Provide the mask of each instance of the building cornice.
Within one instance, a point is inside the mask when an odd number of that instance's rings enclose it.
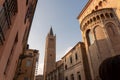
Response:
[[[74,50],[76,46],[80,44],[80,45],[84,43],[85,42],[78,42],[75,46],[66,53],[61,59],[65,58],[69,53],[70,55],[70,52]]]
[[[87,3],[78,16],[77,19],[79,19],[88,7],[91,3],[93,0],[89,0]]]

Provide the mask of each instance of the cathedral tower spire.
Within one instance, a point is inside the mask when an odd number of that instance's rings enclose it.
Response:
[[[51,26],[49,34],[52,35],[53,35],[53,31]]]
[[[47,75],[55,68],[56,56],[56,35],[53,34],[53,31],[51,26],[50,31],[47,36],[46,39],[45,51],[44,62],[44,71],[43,76],[44,74],[44,80],[46,80]]]

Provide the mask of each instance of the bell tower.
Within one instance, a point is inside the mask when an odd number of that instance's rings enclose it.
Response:
[[[47,74],[51,72],[55,67],[56,57],[56,35],[54,35],[52,28],[53,27],[51,27],[49,32],[46,38],[45,52],[44,63],[44,71],[43,76],[44,74],[44,80],[46,80],[46,78]]]

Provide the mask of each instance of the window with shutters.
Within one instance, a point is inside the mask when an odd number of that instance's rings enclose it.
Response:
[[[2,45],[3,44],[5,40],[5,36],[7,31],[10,27],[11,23],[12,25],[12,20],[13,16],[17,13],[17,0],[5,0],[4,4],[2,5],[4,6],[0,6],[0,45]]]

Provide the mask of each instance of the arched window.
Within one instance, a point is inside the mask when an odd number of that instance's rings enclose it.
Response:
[[[92,14],[94,11],[96,10],[92,10]]]
[[[114,16],[111,12],[110,15],[112,19]]]
[[[77,72],[77,80],[81,80],[81,77],[80,72]]]
[[[74,80],[74,76],[75,75],[71,74],[71,80]]]
[[[110,36],[114,36],[115,34],[114,27],[113,29],[112,25],[108,25],[107,29],[108,31],[108,33]]]
[[[67,70],[67,65],[65,65],[65,70]]]
[[[92,23],[92,19],[90,19],[91,24]]]
[[[106,26],[107,32],[109,36],[115,36],[117,34],[117,30],[114,24],[110,22],[111,23],[107,23]]]
[[[96,21],[96,19],[97,18],[93,17],[93,20]]]
[[[99,4],[99,6],[102,6],[102,1],[100,1]]]
[[[88,26],[90,22],[88,20],[87,22]]]
[[[115,42],[115,45],[118,40],[118,35],[117,37],[118,31],[118,30],[115,25],[116,24],[114,24],[110,22],[105,25],[106,27],[107,32],[108,36],[112,43],[113,45]]]
[[[68,77],[65,77],[65,80],[68,80]]]
[[[98,14],[97,16],[97,20],[101,19],[100,18]]]
[[[101,40],[105,39],[105,35],[102,28],[103,27],[97,26],[94,28],[94,32],[95,34],[96,40]]]
[[[106,18],[109,18],[110,17],[108,13],[105,13]]]
[[[93,36],[90,30],[89,29],[86,33],[86,36],[88,44],[89,45],[93,44],[94,41]]]
[[[87,26],[87,23],[85,23],[85,26]]]
[[[75,59],[78,60],[78,55],[79,54],[75,53]]]
[[[99,16],[103,19],[105,19],[104,15],[102,14]]]
[[[72,65],[73,59],[72,61],[72,56],[70,56],[70,62]]]
[[[98,6],[96,6],[95,9],[96,11],[98,8]]]

